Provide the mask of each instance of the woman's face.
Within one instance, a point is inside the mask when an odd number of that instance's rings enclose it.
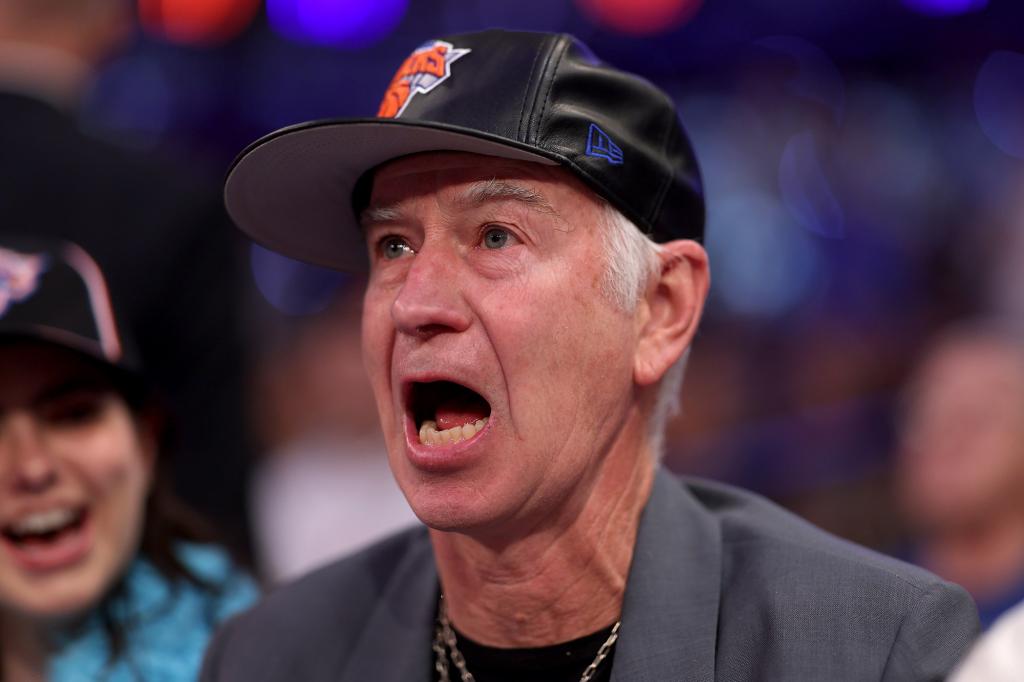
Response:
[[[138,549],[155,452],[152,431],[137,419],[102,370],[72,352],[42,344],[26,344],[0,345],[0,613],[45,622],[75,616],[94,606],[121,574]]]

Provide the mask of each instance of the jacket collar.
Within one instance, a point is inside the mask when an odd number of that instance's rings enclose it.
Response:
[[[696,682],[713,680],[720,587],[721,540],[716,524],[704,513],[694,496],[667,472],[658,469],[650,498],[642,514],[624,599],[621,632],[615,651],[612,682],[659,682],[683,679]],[[426,531],[417,535],[370,616],[361,639],[354,647],[342,680],[374,679],[383,682],[429,682],[432,678],[432,642],[439,586],[432,548]]]
[[[431,682],[433,669],[431,644],[439,595],[439,582],[431,544],[426,529],[413,538],[411,548],[404,556],[367,621],[363,635],[353,649],[341,680],[377,680],[381,682]],[[380,567],[380,574],[386,575],[390,567]]]
[[[658,469],[651,495],[642,515],[624,599],[621,632],[615,651],[612,682],[636,682],[672,680],[713,681],[721,578],[721,538],[717,526],[687,489],[664,470]]]

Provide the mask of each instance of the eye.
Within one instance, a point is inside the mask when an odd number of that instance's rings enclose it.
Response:
[[[484,247],[488,249],[501,249],[518,241],[512,232],[500,226],[490,226],[484,231],[482,242]]]
[[[382,238],[378,244],[378,249],[381,257],[387,260],[394,260],[402,257],[406,255],[411,255],[415,253],[412,248],[404,238],[392,235]]]

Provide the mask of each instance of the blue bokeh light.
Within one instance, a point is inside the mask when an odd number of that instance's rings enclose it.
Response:
[[[779,186],[784,203],[796,220],[807,229],[819,235],[831,238],[841,238],[845,235],[843,211],[822,166],[814,136],[809,131],[793,136],[787,144],[781,158],[779,174]]]
[[[267,0],[266,4],[268,20],[277,32],[286,37],[297,41],[353,49],[359,49],[372,45],[390,34],[400,23],[408,8],[409,0]]]
[[[986,136],[1003,152],[1014,157],[1024,159],[1024,54],[1007,51],[996,51],[988,57],[980,70],[975,83],[974,100],[975,109],[979,124]]]
[[[730,312],[737,315],[758,318],[775,318],[794,312],[821,287],[822,265],[811,235],[795,226],[785,210],[768,193],[752,191],[733,195],[720,202],[711,214],[707,231],[709,257],[715,270],[714,299]]]
[[[168,60],[155,49],[144,46],[141,50],[113,62],[102,72],[87,95],[85,106],[85,119],[102,121],[102,127],[120,132],[136,147],[144,148],[156,146],[171,129],[180,103],[176,98],[181,94],[173,86]]]
[[[903,0],[903,4],[911,9],[927,15],[939,16],[957,15],[976,11],[986,8],[989,0]]]
[[[334,299],[338,289],[349,279],[344,273],[303,263],[286,257],[253,243],[250,252],[250,265],[253,278],[257,288],[267,302],[280,312],[295,316],[316,314],[326,309]]]
[[[823,50],[806,40],[798,37],[781,35],[759,39],[756,44],[771,51],[793,58],[797,67],[795,75],[787,82],[787,89],[795,95],[822,105],[831,113],[834,123],[838,125],[842,123],[845,105],[845,84],[840,70]]]

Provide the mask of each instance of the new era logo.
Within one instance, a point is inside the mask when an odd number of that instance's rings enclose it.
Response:
[[[588,138],[585,155],[598,158],[603,158],[613,165],[619,165],[623,164],[624,159],[622,151],[600,127],[592,123],[589,128]]]

